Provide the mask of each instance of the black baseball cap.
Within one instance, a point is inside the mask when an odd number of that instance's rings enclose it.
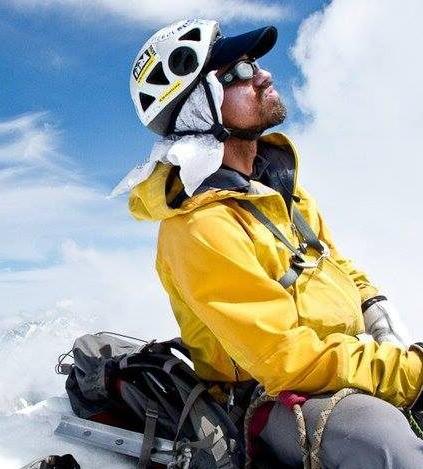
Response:
[[[239,35],[230,37],[221,36],[217,39],[212,48],[210,58],[205,68],[206,71],[215,70],[226,65],[236,62],[241,56],[246,55],[250,58],[260,58],[272,49],[276,42],[278,34],[276,27],[272,26],[268,26]]]

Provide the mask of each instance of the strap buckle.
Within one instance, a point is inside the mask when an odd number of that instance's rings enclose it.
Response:
[[[212,134],[218,141],[223,142],[227,140],[231,135],[231,134],[222,124],[218,124],[214,123],[210,130]]]
[[[323,249],[319,257],[315,260],[305,260],[300,252],[296,254],[291,257],[291,265],[301,269],[313,269],[318,267],[322,260],[329,257],[330,253],[330,249],[325,242],[319,240],[320,244],[321,244]]]
[[[147,406],[146,413],[146,417],[152,418],[154,419],[158,419],[159,413],[158,415],[158,410],[154,408],[148,407]]]

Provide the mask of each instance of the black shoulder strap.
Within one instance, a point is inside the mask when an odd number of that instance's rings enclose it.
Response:
[[[152,451],[154,444],[155,433],[158,417],[158,406],[156,402],[149,399],[147,404],[145,425],[143,439],[142,447],[138,465],[140,469],[147,469],[150,462],[151,451]]]
[[[176,448],[176,444],[179,438],[180,433],[185,422],[188,416],[191,409],[195,402],[202,393],[207,391],[205,387],[202,383],[198,383],[192,390],[189,395],[186,401],[183,409],[181,413],[176,433],[174,440],[174,451]]]

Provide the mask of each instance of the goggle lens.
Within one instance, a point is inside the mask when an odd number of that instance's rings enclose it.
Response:
[[[247,80],[252,79],[258,67],[257,61],[249,61],[243,60],[234,65],[234,67],[224,73],[219,79],[223,86],[227,86],[232,84],[239,80]]]

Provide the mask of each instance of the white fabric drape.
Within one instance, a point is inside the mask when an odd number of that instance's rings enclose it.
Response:
[[[211,134],[163,137],[154,144],[149,157],[145,163],[132,169],[113,190],[109,197],[114,197],[128,192],[139,183],[145,180],[150,176],[158,162],[169,164],[180,167],[180,177],[187,194],[191,196],[206,178],[215,172],[221,166],[224,152],[224,145]],[[207,99],[203,84],[200,82],[190,94],[183,106],[176,121],[175,127],[177,131],[196,130],[208,130],[214,124],[212,114]],[[221,107],[223,100],[223,87],[217,79],[214,72],[209,72],[206,78],[209,83],[220,123],[222,122]]]

